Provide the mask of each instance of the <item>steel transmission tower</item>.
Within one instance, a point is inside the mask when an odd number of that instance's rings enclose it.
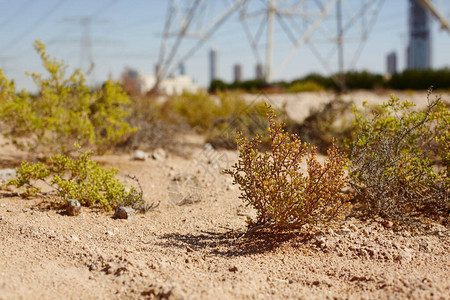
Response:
[[[212,1],[204,0],[186,0],[182,1],[172,0],[168,3],[166,18],[163,32],[158,63],[157,82],[172,74],[178,66],[192,56],[218,29],[222,24],[234,14],[238,15],[244,33],[249,43],[257,63],[264,65],[264,78],[270,83],[286,66],[301,46],[308,46],[328,73],[333,73],[331,63],[332,59],[337,60],[337,74],[343,74],[345,70],[353,68],[373,27],[384,0],[257,0]],[[292,45],[289,53],[279,65],[273,66],[273,55],[277,51],[274,36],[281,33],[285,35]],[[343,47],[349,43],[358,45],[352,56],[349,49]],[[327,53],[318,50],[317,43],[329,45]],[[336,82],[341,86],[345,85],[343,78],[336,78]],[[185,48],[186,39],[190,41],[190,46]],[[344,61],[344,57],[351,58],[348,63]],[[216,9],[213,13],[212,6]]]
[[[83,17],[78,17],[72,18],[66,17],[61,21],[68,22],[75,22],[79,24],[81,31],[81,36],[77,39],[58,39],[59,41],[69,43],[79,43],[80,47],[80,51],[79,68],[85,69],[86,75],[94,76],[95,64],[93,52],[93,46],[98,44],[109,45],[115,44],[115,42],[113,41],[95,38],[97,39],[93,40],[91,33],[93,23],[108,23],[109,21],[105,19],[101,19],[90,16],[85,16]],[[95,81],[95,78],[92,79]]]
[[[450,32],[450,23],[446,16],[442,14],[442,10],[441,10],[432,3],[432,1],[428,0],[418,0],[416,1],[420,4],[432,14],[437,20],[440,24],[442,29],[446,30],[449,34]],[[440,3],[441,5],[441,9],[442,7],[442,3]]]
[[[169,0],[159,54],[155,89],[162,79],[173,74],[179,65],[183,63],[193,55],[217,30],[246,0],[239,0],[231,1],[231,5],[222,5],[218,11],[211,8],[218,1],[198,0]],[[187,38],[193,41],[186,47],[181,47]]]

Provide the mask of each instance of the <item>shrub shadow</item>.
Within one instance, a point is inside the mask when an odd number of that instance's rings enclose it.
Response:
[[[244,236],[242,232],[233,231],[225,232],[215,232],[203,231],[202,233],[196,234],[189,234],[171,233],[163,235],[158,238],[162,241],[156,244],[161,246],[170,248],[175,247],[183,249],[187,248],[196,251],[205,251],[209,254],[218,256],[233,257],[260,254],[267,252],[273,251],[290,241],[294,240],[301,243],[306,242],[314,236],[308,233],[290,232],[275,232],[277,233],[261,232],[255,233],[248,237]]]

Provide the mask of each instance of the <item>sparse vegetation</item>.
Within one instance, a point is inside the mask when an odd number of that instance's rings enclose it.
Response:
[[[171,105],[188,123],[192,127],[198,132],[207,135],[207,141],[217,147],[236,149],[236,144],[234,140],[234,135],[236,131],[242,132],[244,136],[248,137],[258,135],[263,136],[263,142],[267,143],[265,132],[267,125],[265,104],[263,102],[253,103],[248,103],[238,94],[230,92],[219,93],[214,97],[208,94],[200,92],[196,94],[184,93],[171,99]]]
[[[388,86],[393,89],[403,90],[406,89],[425,90],[432,86],[436,89],[450,89],[450,69],[448,68],[444,68],[436,70],[406,70],[400,73],[393,74],[392,78],[388,82]]]
[[[333,100],[320,106],[319,108],[311,110],[308,116],[301,124],[295,124],[292,129],[295,132],[300,136],[302,140],[306,141],[318,147],[318,152],[326,154],[326,151],[332,144],[333,139],[336,139],[337,143],[341,144],[348,139],[351,139],[354,129],[354,125],[352,122],[352,107],[350,103],[338,98]]]
[[[372,90],[388,88],[399,90],[425,90],[432,85],[438,90],[446,90],[450,89],[450,68],[444,68],[436,70],[406,70],[400,73],[396,73],[389,77],[366,71],[351,71],[344,73],[346,90],[356,90],[361,89]],[[296,92],[330,90],[339,91],[340,87],[335,80],[343,74],[334,74],[328,76],[312,73],[300,78],[295,79],[289,82],[282,81],[268,84],[261,80],[253,80],[241,82],[229,83],[219,80],[212,81],[209,90],[211,92],[231,90],[240,90],[252,93],[257,93],[262,90],[269,91],[274,88],[279,92]]]
[[[139,129],[127,136],[125,140],[117,145],[116,149],[123,151],[130,151],[138,149],[145,151],[149,151],[158,148],[162,148],[168,151],[181,155],[185,154],[180,144],[181,142],[176,137],[189,131],[190,127],[187,123],[172,107],[170,101],[160,103],[155,95],[132,95],[130,98],[131,102],[129,115],[125,120],[132,126]]]
[[[293,229],[298,229],[307,224],[314,226],[326,226],[338,219],[345,210],[347,202],[351,196],[342,192],[348,183],[344,168],[347,162],[345,157],[334,144],[328,151],[328,157],[324,164],[320,164],[316,157],[316,148],[302,142],[298,136],[286,133],[283,128],[284,124],[277,122],[275,114],[270,109],[267,115],[269,120],[269,130],[271,138],[271,151],[266,153],[259,153],[257,149],[260,140],[258,136],[249,141],[240,134],[237,139],[239,154],[239,161],[230,169],[223,171],[233,177],[234,184],[238,184],[242,193],[241,197],[246,204],[257,210],[257,220],[248,220],[249,232],[264,228],[269,228],[274,230]],[[306,175],[304,172],[302,162],[306,156]]]
[[[189,125],[201,133],[205,133],[213,125],[214,119],[219,118],[221,113],[220,108],[214,101],[209,94],[203,92],[195,93],[183,92],[183,94],[176,96],[169,101],[173,109],[186,119]]]
[[[42,190],[37,186],[38,182],[43,182],[52,187],[63,200],[72,199],[77,199],[83,206],[98,207],[108,210],[115,208],[121,205],[140,206],[144,205],[142,190],[138,191],[133,185],[128,191],[115,177],[119,170],[113,168],[109,169],[102,168],[96,163],[90,159],[92,152],[86,152],[73,159],[61,154],[50,157],[49,162],[45,164],[41,162],[35,163],[24,161],[17,170],[17,178],[9,181],[7,185],[11,185],[24,190],[23,196],[32,196]]]
[[[401,102],[397,97],[391,96],[390,100],[377,108],[378,113],[366,113],[355,112],[356,137],[352,145],[350,170],[351,182],[358,195],[361,202],[365,204],[369,213],[408,222],[417,214],[433,215],[448,214],[450,210],[450,204],[449,153],[449,140],[450,125],[449,110],[439,98],[430,101],[430,91],[428,97],[429,102],[426,110],[414,110],[414,105],[407,101]]]
[[[324,91],[325,87],[322,86],[316,82],[311,80],[302,80],[300,81],[295,81],[290,84],[287,88],[287,92],[291,93],[308,92],[317,92]]]
[[[119,83],[107,81],[101,89],[94,91],[86,86],[84,75],[78,70],[74,71],[67,79],[64,75],[67,68],[63,61],[58,61],[47,54],[43,43],[36,41],[34,47],[42,59],[43,65],[49,74],[48,78],[36,73],[30,75],[38,88],[37,96],[31,96],[24,90],[18,93],[13,81],[8,80],[0,69],[0,118],[8,127],[10,131],[5,134],[20,148],[34,152],[41,151],[52,154],[62,153],[68,154],[74,141],[83,147],[94,147],[100,154],[123,140],[126,136],[136,130],[123,120],[128,114],[126,108],[129,103],[129,97],[123,92]]]

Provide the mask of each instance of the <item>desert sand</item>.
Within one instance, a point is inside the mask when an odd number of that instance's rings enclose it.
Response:
[[[450,231],[446,226],[429,220],[421,229],[405,228],[393,222],[379,219],[362,219],[352,214],[332,229],[276,234],[264,234],[240,238],[246,229],[246,218],[256,213],[239,199],[239,189],[233,185],[230,177],[220,173],[220,168],[237,160],[237,152],[214,149],[205,160],[204,138],[193,135],[179,138],[185,142],[182,156],[168,152],[168,157],[158,160],[150,158],[144,161],[130,160],[131,153],[115,153],[95,158],[102,166],[119,168],[118,179],[130,184],[127,174],[136,176],[142,185],[146,203],[160,203],[158,207],[143,214],[138,213],[131,219],[113,219],[113,213],[84,207],[79,216],[67,216],[63,207],[53,204],[58,198],[50,194],[29,199],[19,198],[16,193],[4,190],[0,198],[0,299],[450,299]],[[15,167],[30,154],[18,151],[11,146],[0,147],[2,168]],[[300,120],[309,108],[305,100],[312,94],[286,100],[288,109]],[[188,174],[196,177],[195,186],[174,187],[172,179],[179,174]],[[187,190],[195,201],[180,206],[177,191],[184,195]],[[373,97],[368,93],[350,96],[360,99]],[[309,100],[309,106],[326,100],[316,95],[317,103]],[[274,103],[281,103],[283,96],[271,97]],[[416,99],[423,104],[427,97],[423,94]]]

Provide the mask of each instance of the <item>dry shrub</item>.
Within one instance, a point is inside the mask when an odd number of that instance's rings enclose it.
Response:
[[[128,121],[132,126],[138,128],[136,132],[128,137],[129,138],[119,145],[118,149],[128,151],[138,149],[145,151],[161,148],[173,153],[182,154],[182,146],[177,137],[189,131],[190,127],[184,120],[184,119],[174,112],[171,108],[170,100],[160,99],[153,95],[138,96],[136,95],[131,97],[132,102],[131,107],[131,112]]]
[[[176,112],[193,128],[199,133],[206,135],[207,142],[211,144],[216,148],[236,149],[236,143],[234,137],[236,131],[242,132],[244,136],[249,137],[260,135],[265,146],[269,142],[268,137],[265,133],[268,125],[266,117],[266,112],[265,103],[261,101],[246,102],[238,93],[232,92],[219,92],[216,96],[212,96],[203,92],[194,94],[185,92],[181,95],[175,97],[171,99],[170,107]],[[281,114],[281,110],[276,112]]]
[[[292,130],[298,134],[302,139],[309,142],[318,147],[319,152],[326,153],[326,149],[330,147],[334,138],[341,143],[346,140],[351,138],[354,127],[351,121],[352,112],[350,103],[338,98],[322,105],[321,107],[311,110],[307,118],[300,125],[294,125]]]
[[[239,184],[242,194],[240,198],[248,205],[257,210],[257,220],[248,220],[249,232],[265,228],[274,230],[299,229],[308,223],[312,226],[328,225],[339,218],[346,209],[346,204],[350,197],[342,192],[348,182],[348,178],[345,174],[344,170],[347,160],[334,144],[328,151],[328,158],[323,165],[319,163],[316,157],[316,148],[302,142],[297,135],[290,135],[283,130],[284,125],[276,121],[274,112],[270,110],[267,114],[269,121],[269,130],[271,141],[271,152],[259,153],[257,149],[260,140],[258,136],[249,141],[240,134],[237,139],[239,153],[239,160],[232,168],[223,171],[234,178],[234,184]],[[306,156],[306,174],[304,173],[302,163]]]

